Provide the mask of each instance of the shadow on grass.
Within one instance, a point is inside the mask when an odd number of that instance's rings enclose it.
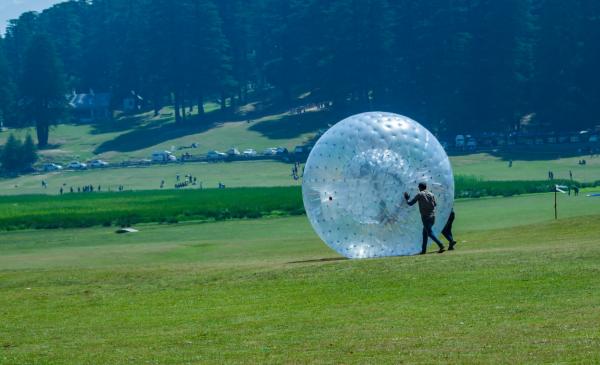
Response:
[[[58,149],[63,145],[61,144],[57,144],[55,143],[53,144],[50,143],[45,146],[37,148],[41,151],[50,150]]]
[[[270,139],[287,139],[297,137],[303,134],[317,131],[322,128],[326,128],[329,124],[333,124],[338,121],[333,113],[324,111],[322,112],[314,112],[292,115],[286,115],[281,118],[259,122],[248,128],[252,131],[258,132]]]
[[[205,132],[219,125],[231,122],[237,122],[260,118],[270,114],[272,108],[268,107],[256,112],[245,114],[235,113],[230,109],[224,111],[214,110],[201,115],[196,114],[188,117],[179,124],[175,124],[173,113],[162,113],[158,118],[149,120],[149,113],[126,117],[111,123],[94,125],[94,134],[128,131],[113,139],[102,143],[93,152],[97,154],[111,151],[122,152],[130,152],[150,147],[172,139]]]
[[[104,142],[95,149],[94,153],[98,154],[110,151],[125,152],[130,152],[150,147],[166,141],[186,136],[192,134],[196,134],[204,132],[213,128],[222,123],[225,115],[216,112],[210,114],[189,116],[178,125],[171,121],[169,117],[158,119],[119,136],[109,141]]]
[[[141,127],[147,123],[152,114],[146,113],[137,115],[127,116],[117,119],[100,123],[93,124],[91,133],[95,135],[108,133],[121,132]],[[164,117],[159,119],[152,121],[152,123],[157,123],[164,122],[171,117]]]
[[[325,262],[336,261],[340,261],[349,260],[348,258],[344,257],[335,257],[333,258],[329,258],[313,259],[309,260],[295,261],[289,262],[286,264],[291,264],[310,263]]]

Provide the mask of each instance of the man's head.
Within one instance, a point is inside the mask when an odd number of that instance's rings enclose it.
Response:
[[[422,182],[418,184],[419,191],[423,191],[427,189],[427,187],[426,183]]]

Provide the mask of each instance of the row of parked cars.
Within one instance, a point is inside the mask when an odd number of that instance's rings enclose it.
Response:
[[[214,150],[209,151],[206,156],[208,160],[215,161],[224,160],[230,158],[251,158],[256,157],[260,154],[254,149],[250,148],[244,150],[240,152],[237,148],[231,148],[225,152],[221,152]],[[262,151],[262,156],[280,156],[285,155],[289,152],[286,148],[280,147],[271,147],[273,148],[268,148]]]
[[[46,172],[59,171],[64,169],[75,170],[85,170],[89,168],[101,168],[108,167],[109,163],[105,161],[97,159],[98,160],[93,160],[87,163],[76,161],[71,162],[65,166],[59,164],[53,163],[47,163],[43,165],[42,169]]]
[[[206,159],[210,161],[221,161],[229,159],[242,158],[253,158],[259,156],[270,156],[275,157],[279,156],[283,157],[289,154],[287,148],[281,147],[273,147],[265,149],[259,154],[255,149],[249,148],[240,152],[237,148],[233,147],[225,152],[221,152],[214,150],[209,151],[206,155]],[[64,166],[56,163],[45,163],[41,169],[45,172],[60,171],[64,169],[73,170],[86,170],[89,168],[101,168],[108,167],[109,163],[100,159],[96,159],[86,163],[78,161],[74,161]],[[163,163],[174,162],[178,160],[176,156],[171,151],[157,151],[152,153],[151,159],[144,159],[137,162],[145,164],[158,163]]]

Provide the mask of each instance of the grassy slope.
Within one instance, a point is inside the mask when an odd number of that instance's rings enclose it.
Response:
[[[193,119],[181,127],[175,127],[173,119],[170,115],[171,108],[164,108],[160,117],[153,118],[151,113],[142,114],[137,116],[97,125],[81,125],[63,124],[52,127],[49,142],[54,148],[42,151],[42,159],[66,163],[72,160],[86,160],[97,157],[107,159],[115,163],[132,158],[149,158],[154,150],[171,150],[174,146],[176,154],[179,147],[190,146],[193,142],[200,144],[198,149],[185,151],[195,154],[203,154],[212,149],[224,151],[234,146],[241,150],[251,148],[261,151],[269,147],[281,146],[291,149],[302,143],[318,129],[317,125],[328,124],[322,120],[323,116],[311,114],[302,118],[308,119],[307,125],[304,129],[298,118],[284,114],[272,115],[250,121],[226,121],[216,123]],[[0,133],[0,145],[4,143],[9,134],[13,133],[22,138],[28,133],[35,134],[32,128],[10,130]],[[285,129],[285,134],[278,129]],[[271,134],[267,129],[275,131]]]
[[[600,361],[598,325],[600,250],[596,231],[600,220],[600,205],[587,205],[591,198],[562,199],[564,220],[551,221],[551,197],[547,194],[505,199],[468,200],[457,202],[459,250],[449,254],[353,261],[311,261],[338,257],[317,239],[304,217],[168,226],[146,225],[139,234],[119,236],[106,229],[10,232],[0,234],[0,304],[3,319],[0,323],[0,363],[218,363],[341,363],[512,363],[575,362],[596,363]]]

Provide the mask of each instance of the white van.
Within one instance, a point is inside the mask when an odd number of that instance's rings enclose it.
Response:
[[[152,152],[152,158],[151,158],[153,162],[168,162],[175,161],[177,160],[175,156],[172,153],[168,151],[160,151],[156,152]]]
[[[459,148],[461,148],[465,146],[465,136],[461,135],[457,135],[455,138],[455,146]]]

